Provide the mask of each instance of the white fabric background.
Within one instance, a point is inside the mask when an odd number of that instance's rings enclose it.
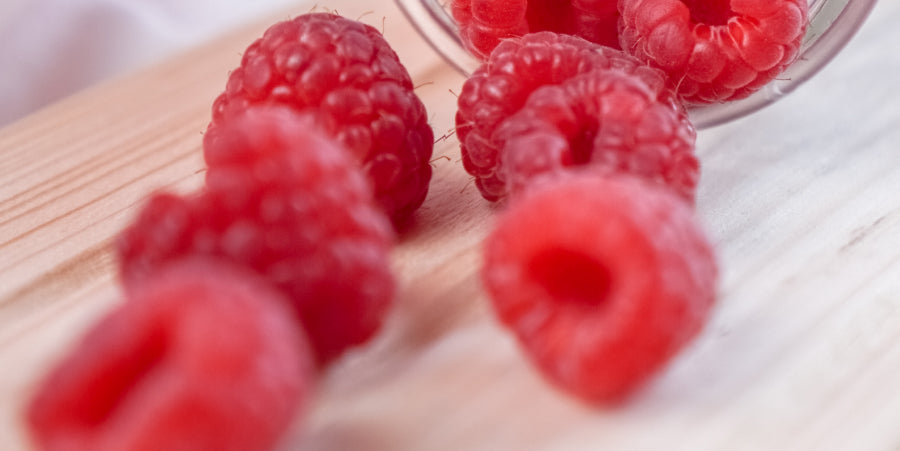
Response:
[[[211,38],[241,24],[305,0],[257,0],[252,2],[237,0],[0,0],[0,127],[62,97],[96,82],[155,61],[175,51]]]

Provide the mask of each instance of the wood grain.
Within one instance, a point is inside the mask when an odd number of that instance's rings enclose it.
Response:
[[[900,104],[894,79],[900,68],[899,2],[881,1],[862,32],[829,67],[791,96],[749,117],[700,133],[698,148],[704,167],[697,209],[719,252],[723,272],[718,309],[703,335],[653,383],[624,406],[591,409],[547,386],[525,361],[508,335],[495,323],[477,280],[480,240],[489,229],[494,207],[482,201],[460,165],[457,141],[451,136],[436,145],[435,174],[429,197],[393,255],[402,290],[384,331],[375,341],[325,373],[310,412],[287,435],[282,449],[327,450],[616,450],[900,449],[900,184]],[[87,90],[0,130],[0,370],[0,436],[5,450],[30,450],[20,419],[20,408],[47,367],[120,297],[109,244],[148,194],[157,189],[191,191],[202,183],[201,134],[209,118],[209,108],[244,49],[274,18],[142,71]],[[411,71],[438,137],[452,129],[455,99],[463,80],[433,53],[388,0],[365,2],[346,0],[319,3],[382,29]],[[305,7],[284,13],[283,18],[309,10]]]

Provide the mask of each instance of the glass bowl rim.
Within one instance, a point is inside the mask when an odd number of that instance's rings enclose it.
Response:
[[[778,78],[750,96],[739,100],[690,108],[690,116],[696,128],[703,129],[723,124],[751,114],[775,102],[796,89],[811,78],[836,57],[858,31],[869,15],[877,0],[810,0],[810,24],[796,61],[787,68]],[[395,0],[398,6],[419,33],[444,60],[466,77],[482,62],[466,51],[456,32],[456,26],[442,2],[450,0]],[[826,7],[839,4],[840,9]]]

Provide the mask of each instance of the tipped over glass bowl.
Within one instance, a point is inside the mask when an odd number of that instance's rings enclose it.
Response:
[[[690,115],[696,127],[700,129],[719,125],[750,114],[784,97],[813,76],[835,57],[862,25],[877,0],[809,0],[809,24],[801,46],[798,58],[777,78],[750,96],[739,100],[690,108]],[[449,10],[449,0],[395,0],[419,32],[448,62],[465,75],[469,75],[480,65],[480,61],[464,48]]]

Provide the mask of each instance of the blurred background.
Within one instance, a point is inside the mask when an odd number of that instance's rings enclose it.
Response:
[[[0,128],[54,101],[100,81],[153,63],[174,52],[209,40],[233,28],[274,13],[306,0],[256,0],[252,2],[234,0],[0,0]]]

